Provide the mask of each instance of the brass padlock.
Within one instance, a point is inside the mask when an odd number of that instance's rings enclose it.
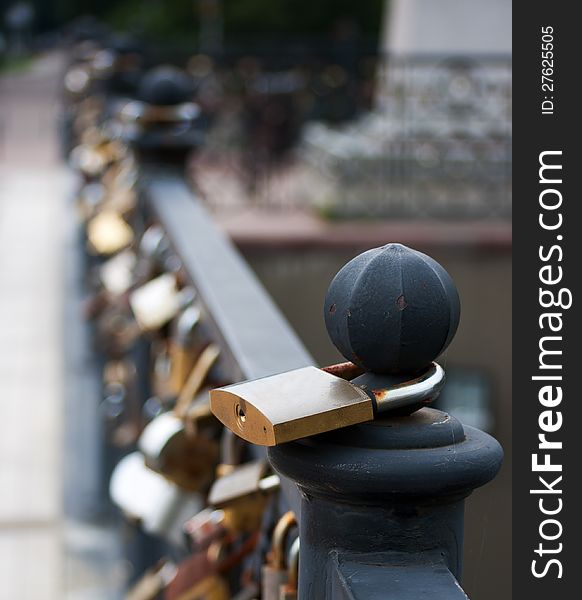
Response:
[[[107,159],[105,155],[99,151],[99,145],[88,143],[83,143],[71,150],[70,157],[71,165],[80,172],[88,179],[97,177],[103,172],[107,165]]]
[[[173,384],[178,390],[182,389],[193,366],[202,340],[199,323],[201,323],[201,312],[199,307],[195,305],[191,305],[185,309],[182,313],[175,321],[171,332],[171,336],[169,341],[170,365],[170,377]]]
[[[415,406],[432,401],[437,397],[445,381],[444,371],[436,362],[419,376],[402,383],[401,379],[387,386],[378,378],[375,382],[379,387],[370,388],[364,380],[362,385],[350,382],[323,369],[308,367],[264,378],[215,389],[210,392],[211,411],[225,426],[247,441],[258,445],[271,446],[316,434],[372,420],[377,412],[384,412],[408,406]],[[347,369],[352,370],[353,365],[349,365]],[[382,377],[384,382],[391,379]]]
[[[157,396],[163,399],[169,398],[173,399],[177,397],[185,385],[204,343],[202,337],[198,332],[201,315],[200,309],[193,304],[185,309],[173,320],[169,337],[162,340],[158,340],[158,344],[152,350],[155,356],[154,363],[154,390]]]
[[[460,311],[458,293],[448,273],[430,257],[399,244],[390,244],[361,254],[341,269],[329,286],[324,305],[325,322],[331,340],[350,363],[322,369],[310,367],[211,390],[211,409],[220,421],[237,435],[252,443],[270,446],[372,420],[376,414],[391,411],[411,412],[436,399],[445,382],[444,371],[434,360],[447,348],[458,326]],[[363,374],[350,381],[358,366]]]
[[[297,521],[294,513],[290,511],[282,516],[277,523],[273,532],[270,552],[267,556],[267,563],[261,568],[261,574],[262,600],[279,600],[280,590],[283,585],[288,582],[288,564],[286,558],[286,545],[289,534],[292,529],[297,526]]]
[[[145,332],[157,330],[173,319],[181,308],[180,296],[177,284],[176,274],[166,273],[151,280],[132,291],[129,297],[129,301],[133,314],[140,329]]]
[[[298,596],[298,583],[299,565],[300,543],[300,539],[298,536],[291,546],[288,557],[288,575],[286,583],[282,584],[279,591],[279,596],[278,600],[297,600]]]
[[[280,478],[276,475],[268,473],[270,468],[266,460],[259,460],[238,466],[215,481],[209,493],[207,501],[210,506],[216,509],[223,509],[225,516],[225,526],[230,530],[236,532],[253,532],[259,529],[264,510],[271,494],[280,488]]]
[[[87,224],[87,232],[88,248],[91,253],[99,255],[111,255],[131,245],[134,240],[134,233],[131,227],[123,218],[121,214],[113,210],[104,210],[89,220]]]
[[[173,411],[159,415],[146,426],[140,437],[138,445],[144,455],[147,466],[160,473],[183,489],[194,491],[204,490],[211,483],[219,456],[219,448],[216,440],[217,424],[209,409],[207,393],[200,393],[205,380],[219,355],[219,347],[211,343],[201,353],[186,382],[181,391]]]
[[[105,189],[105,193],[100,206],[101,210],[114,210],[125,216],[133,212],[136,207],[138,198],[137,191],[137,171],[135,162],[132,156],[128,154],[118,161],[111,164],[101,177],[101,181]]]

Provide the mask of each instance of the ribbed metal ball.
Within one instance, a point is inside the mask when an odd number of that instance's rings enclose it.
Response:
[[[458,326],[460,314],[459,296],[453,280],[441,265],[427,255],[400,244],[393,243],[362,253],[346,264],[333,279],[326,294],[324,309],[325,323],[332,342],[347,359],[374,373],[415,373],[426,367],[444,351],[452,340]]]
[[[143,77],[140,83],[138,93],[139,99],[151,105],[166,106],[170,106],[184,103],[190,101],[193,93],[193,82],[186,72],[175,67],[169,66],[161,66],[150,70]]]

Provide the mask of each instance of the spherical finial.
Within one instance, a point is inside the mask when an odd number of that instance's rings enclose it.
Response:
[[[190,101],[193,93],[193,83],[187,73],[175,67],[169,66],[161,66],[150,70],[144,76],[139,86],[138,97],[143,101],[151,105],[170,106],[181,104]]]
[[[365,252],[348,262],[337,274],[329,286],[325,299],[324,312],[326,326],[332,342],[347,359],[367,370],[376,373],[415,373],[426,367],[447,348],[457,329],[460,313],[459,297],[454,282],[442,266],[430,257],[400,244],[389,244]]]

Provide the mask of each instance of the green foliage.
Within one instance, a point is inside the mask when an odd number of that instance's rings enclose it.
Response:
[[[364,34],[377,34],[379,31],[385,0],[366,0],[362,3],[351,0],[224,0],[225,29],[229,33],[299,33],[303,32],[316,33],[330,32],[339,20],[353,20]]]
[[[0,57],[0,74],[16,74],[24,72],[28,70],[31,66],[33,61],[31,57],[22,56],[20,57],[9,57],[2,59]]]
[[[286,34],[324,34],[332,32],[340,21],[354,22],[363,34],[375,36],[379,33],[383,10],[387,0],[366,0],[362,1],[346,0],[221,0],[226,41],[255,34],[269,35]],[[37,0],[54,6],[54,12],[63,22],[82,14],[93,14],[108,21],[114,27],[119,30],[140,31],[153,37],[166,38],[176,41],[175,37],[195,39],[198,33],[201,5],[209,0]]]
[[[197,9],[195,0],[125,0],[121,2],[117,2],[114,8],[108,12],[108,19],[113,26],[119,30],[143,32],[153,37],[193,37],[198,29]]]

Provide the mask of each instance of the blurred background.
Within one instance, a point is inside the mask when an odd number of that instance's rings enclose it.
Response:
[[[390,242],[401,242],[433,256],[453,275],[462,299],[462,318],[457,336],[442,360],[449,382],[437,406],[494,435],[505,448],[505,465],[497,479],[468,499],[463,587],[474,600],[511,598],[511,2],[507,0],[365,0],[42,0],[22,2],[0,0],[0,455],[0,570],[6,599],[123,598],[128,584],[165,555],[156,536],[139,532],[109,496],[109,478],[118,461],[137,447],[120,388],[113,385],[95,319],[100,298],[92,279],[95,267],[114,254],[87,237],[87,225],[109,184],[102,150],[115,154],[111,139],[134,140],[146,106],[178,105],[191,116],[164,112],[161,120],[178,118],[163,152],[176,151],[185,166],[188,182],[219,228],[230,237],[312,355],[322,366],[342,359],[327,337],[320,311],[326,288],[338,269],[359,252]],[[181,91],[178,100],[158,101],[146,78],[159,65],[173,66],[168,77]],[[161,406],[150,391],[135,391],[140,423],[158,414]],[[130,161],[108,178],[133,195],[137,178]]]

